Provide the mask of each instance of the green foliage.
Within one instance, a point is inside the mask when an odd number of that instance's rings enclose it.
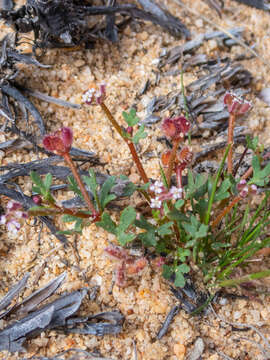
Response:
[[[46,174],[45,178],[43,181],[41,178],[36,172],[32,171],[31,170],[30,175],[31,179],[35,185],[33,186],[32,190],[43,197],[45,201],[47,201],[53,203],[55,202],[51,194],[50,189],[52,182],[52,176],[50,173]]]
[[[163,268],[163,276],[173,282],[176,287],[184,287],[186,274],[190,273],[190,266],[192,262],[201,269],[204,276],[204,280],[207,285],[231,286],[247,281],[269,275],[269,270],[265,270],[236,279],[231,278],[236,268],[242,265],[259,250],[270,245],[269,229],[270,223],[270,210],[269,206],[270,192],[265,191],[263,199],[257,209],[253,209],[250,204],[239,196],[239,189],[238,185],[241,179],[227,173],[225,164],[230,148],[228,144],[216,174],[199,174],[190,169],[188,170],[187,181],[182,193],[177,189],[169,187],[167,179],[168,173],[160,164],[160,175],[162,183],[157,185],[156,193],[149,191],[149,183],[142,185],[134,184],[124,175],[120,176],[121,184],[117,182],[115,176],[109,176],[102,185],[98,184],[94,171],[90,168],[88,176],[83,176],[83,180],[92,193],[94,206],[97,214],[84,211],[79,211],[61,208],[55,201],[50,192],[52,181],[52,174],[47,174],[43,181],[37,173],[31,172],[31,177],[34,184],[33,191],[41,195],[46,202],[46,206],[36,206],[29,210],[35,215],[61,215],[64,223],[74,223],[73,229],[60,232],[67,235],[77,233],[81,234],[84,226],[96,220],[96,225],[115,235],[120,245],[127,246],[134,240],[141,242],[143,247],[148,247],[166,259]],[[264,166],[261,153],[263,148],[258,144],[258,137],[252,139],[248,136],[246,140],[248,149],[252,150],[255,154],[252,160],[253,175],[246,186],[254,184],[265,188],[269,184],[270,176],[270,163]],[[117,198],[113,191],[115,186],[120,186],[124,198],[130,197],[136,190],[145,201],[145,208],[140,212],[141,204],[135,208],[128,206],[121,212],[117,222],[113,220],[111,214],[105,210],[108,204]],[[132,108],[129,112],[123,112],[123,117],[128,127],[133,128],[127,131],[116,128],[125,140],[138,144],[140,140],[147,136],[143,124],[139,125],[139,119],[136,114],[136,110]],[[68,177],[69,188],[83,199],[81,191],[73,177]],[[173,165],[173,170],[176,175],[177,184],[181,184],[183,178],[178,160]],[[182,74],[181,80],[182,86],[182,93],[186,102],[184,91]],[[254,187],[250,187],[247,196],[251,196]],[[246,209],[242,210],[242,204],[246,204]],[[142,177],[147,183],[147,175]],[[184,160],[180,166],[186,166]],[[135,156],[135,162],[139,169],[137,160]],[[150,209],[156,205],[157,209]],[[188,116],[188,110],[185,103],[186,110]]]
[[[128,126],[132,127],[136,125],[139,121],[139,119],[136,114],[136,110],[133,108],[132,107],[128,113],[124,111],[123,110],[122,114],[124,118],[124,119]]]
[[[129,112],[130,113],[128,113],[124,111],[122,113],[123,116],[125,121],[129,127],[133,127],[138,124],[139,120],[139,119],[136,114],[136,110],[133,108],[131,108]],[[131,138],[130,135],[126,133],[125,136],[129,138],[134,144],[138,144],[140,140],[147,137],[147,133],[145,132],[144,131],[145,127],[144,124],[140,125],[138,130]]]
[[[270,178],[269,179],[270,173],[270,163],[268,163],[262,170],[261,168],[259,156],[255,155],[253,158],[252,162],[253,172],[253,176],[252,178],[249,182],[249,184],[255,184],[259,186],[264,186],[269,182]]]
[[[136,210],[129,206],[121,213],[119,223],[118,225],[112,220],[110,215],[108,213],[104,212],[102,215],[101,221],[97,222],[96,225],[103,228],[105,230],[117,236],[119,243],[123,246],[124,246],[135,239],[136,235],[130,231],[128,231],[131,226],[134,222],[136,218]]]

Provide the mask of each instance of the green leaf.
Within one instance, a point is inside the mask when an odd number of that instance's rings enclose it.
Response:
[[[110,191],[115,184],[115,176],[110,176],[103,184],[101,188],[99,197],[102,210],[106,209],[105,208],[108,203],[116,198],[116,195],[114,194],[110,194]]]
[[[172,234],[172,230],[171,227],[173,224],[173,222],[169,222],[167,223],[166,223],[160,226],[157,230],[158,234],[162,237],[167,235],[171,235]]]
[[[119,178],[121,180],[122,180],[126,181],[126,185],[124,189],[123,188],[122,196],[127,197],[125,196],[129,197],[137,190],[137,186],[130,181],[128,177],[124,175],[120,175]]]
[[[73,191],[73,192],[79,196],[80,196],[80,198],[84,200],[84,199],[80,190],[73,176],[69,176],[67,177],[69,184],[69,189]]]
[[[125,232],[129,227],[129,226],[133,224],[136,218],[136,213],[135,209],[129,206],[130,207],[125,208],[121,214],[119,224],[117,228],[117,233],[119,234]]]
[[[44,183],[45,188],[48,193],[50,190],[50,189],[52,182],[52,175],[49,173],[48,173],[45,178]]]
[[[140,219],[139,220],[135,220],[134,224],[136,225],[134,226],[140,227],[138,228],[144,229],[148,231],[153,231],[151,230],[155,231],[156,227],[157,226],[155,226],[146,220],[143,215],[140,215]]]
[[[162,274],[164,278],[169,279],[170,279],[173,274],[174,274],[174,270],[173,267],[167,265],[163,265],[163,270]]]
[[[63,218],[61,218],[64,223],[68,223],[72,222],[77,221],[78,218],[72,215],[70,215],[66,214],[61,217]]]
[[[185,201],[182,199],[178,199],[180,200],[177,200],[175,204],[175,208],[178,210],[184,205]]]
[[[78,232],[79,233],[83,232],[82,231],[83,225],[83,219],[79,218],[78,218],[75,223],[74,227],[74,231]]]
[[[135,135],[132,137],[132,141],[134,144],[138,144],[140,140],[147,137],[147,133],[145,132],[144,131],[145,126],[142,124],[139,128]]]
[[[141,241],[142,241],[143,245],[148,247],[152,246],[156,247],[157,243],[157,238],[154,230],[150,230],[139,234],[138,237]]]
[[[189,266],[185,264],[178,265],[175,271],[175,278],[174,285],[178,287],[184,287],[185,283],[185,279],[183,275],[184,274],[189,272],[190,270]]]
[[[258,156],[257,155],[253,157],[252,163],[253,171],[253,175],[252,179],[247,183],[250,184],[255,184],[259,186],[263,186],[269,182],[270,168],[270,163],[267,164],[264,169],[261,170],[260,161]]]
[[[230,195],[230,193],[226,190],[229,190],[232,184],[231,183],[230,179],[226,178],[221,184],[219,188],[215,194],[214,198],[214,202],[219,201],[220,201],[229,197]]]
[[[37,186],[40,190],[39,194],[40,193],[46,192],[46,187],[43,182],[41,178],[36,172],[32,171],[31,170],[30,175],[31,179]]]
[[[96,176],[93,170],[91,169],[89,169],[89,176],[83,176],[83,179],[84,181],[90,189],[93,194],[95,200],[98,204],[99,199],[98,198],[97,192],[98,188],[98,185],[96,180]]]
[[[136,115],[136,110],[133,108],[131,108],[129,112],[130,113],[128,113],[124,111],[122,113],[122,117],[123,115],[124,119],[128,125],[128,126],[132,127],[138,123],[139,122],[139,118]]]
[[[120,232],[122,233],[118,234],[118,240],[120,244],[120,245],[124,246],[128,243],[132,241],[136,238],[136,234],[128,233]]]
[[[180,246],[177,250],[177,254],[179,259],[181,262],[185,262],[186,261],[186,257],[189,257],[191,253],[190,250],[181,248]]]
[[[250,135],[247,135],[246,137],[247,147],[255,152],[257,148],[259,139],[258,136],[257,136],[253,138],[252,139]]]
[[[184,287],[185,285],[185,279],[182,273],[183,272],[178,272],[180,271],[176,272],[176,274],[174,284],[177,287]]]
[[[117,235],[117,233],[116,228],[117,228],[116,224],[111,218],[110,214],[106,212],[105,211],[102,215],[101,220],[102,221],[96,222],[96,225],[102,228],[112,234]]]

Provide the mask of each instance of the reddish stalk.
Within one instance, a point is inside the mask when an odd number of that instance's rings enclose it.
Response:
[[[211,227],[213,228],[217,226],[219,223],[229,212],[242,198],[241,196],[236,196],[231,202],[217,217],[212,223]]]
[[[139,173],[144,183],[148,183],[149,181],[148,177],[146,174],[142,164],[138,156],[137,152],[133,143],[131,142],[125,137],[121,128],[103,101],[100,105],[102,109],[113,126],[118,133],[126,143],[128,146],[133,159],[137,167]]]
[[[231,113],[230,112],[228,131],[228,145],[232,145],[231,146],[229,150],[227,162],[228,169],[228,173],[231,174],[233,173],[233,152],[234,134],[235,116],[235,114]]]
[[[80,189],[84,199],[86,201],[87,205],[93,216],[97,216],[97,212],[91,199],[83,183],[76,167],[73,162],[71,157],[69,153],[64,153],[62,156],[68,165]]]
[[[253,171],[253,167],[252,166],[242,175],[241,179],[244,180],[246,180],[248,177],[252,175]]]
[[[180,138],[173,141],[173,146],[172,150],[170,154],[168,165],[168,170],[167,168],[166,176],[168,187],[169,188],[170,188],[172,172],[173,170],[175,160],[178,147],[179,144],[182,139]]]
[[[80,212],[74,211],[70,209],[58,207],[54,207],[56,208],[47,208],[36,210],[38,211],[34,210],[33,211],[29,210],[29,214],[36,216],[44,216],[57,215],[61,215],[65,214],[84,219],[89,219],[89,214],[87,214]]]
[[[182,172],[183,168],[182,170],[181,166],[177,166],[176,169],[176,174],[177,184],[178,188],[182,188]]]

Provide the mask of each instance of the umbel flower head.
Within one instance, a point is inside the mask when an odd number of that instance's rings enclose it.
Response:
[[[24,212],[21,204],[17,202],[13,201],[9,201],[6,207],[7,209],[6,213],[0,217],[0,223],[1,225],[5,225],[8,231],[14,234],[16,234],[21,227],[22,224],[27,217],[28,217],[26,212]]]
[[[51,134],[47,135],[43,138],[43,144],[46,150],[57,153],[59,155],[63,155],[69,152],[71,148],[73,139],[73,134],[71,129],[67,127],[64,127],[59,130]]]
[[[82,101],[88,105],[95,104],[95,103],[100,105],[103,101],[104,102],[106,95],[106,85],[105,83],[101,83],[99,86],[99,87],[95,85],[91,86],[82,96]]]
[[[237,115],[242,115],[249,111],[250,110],[252,106],[251,103],[238,96],[232,92],[231,91],[227,91],[224,97],[224,104],[227,105],[228,111],[230,114]]]
[[[178,140],[185,137],[183,136],[187,134],[190,128],[190,122],[183,116],[179,116],[181,117],[171,118],[167,118],[163,120],[162,125],[162,129],[166,137],[167,137],[173,140]]]

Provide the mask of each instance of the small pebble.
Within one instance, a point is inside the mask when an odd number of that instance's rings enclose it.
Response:
[[[79,59],[75,61],[74,64],[76,67],[80,67],[84,65],[85,65],[85,61],[81,59]]]
[[[216,49],[217,48],[217,44],[216,40],[212,40],[214,39],[211,40],[208,42],[209,50],[212,51]]]
[[[178,360],[183,360],[185,358],[186,348],[182,343],[178,343],[174,345],[174,352],[177,357]]]
[[[198,19],[195,21],[195,25],[200,28],[203,27],[203,20],[202,19]]]

